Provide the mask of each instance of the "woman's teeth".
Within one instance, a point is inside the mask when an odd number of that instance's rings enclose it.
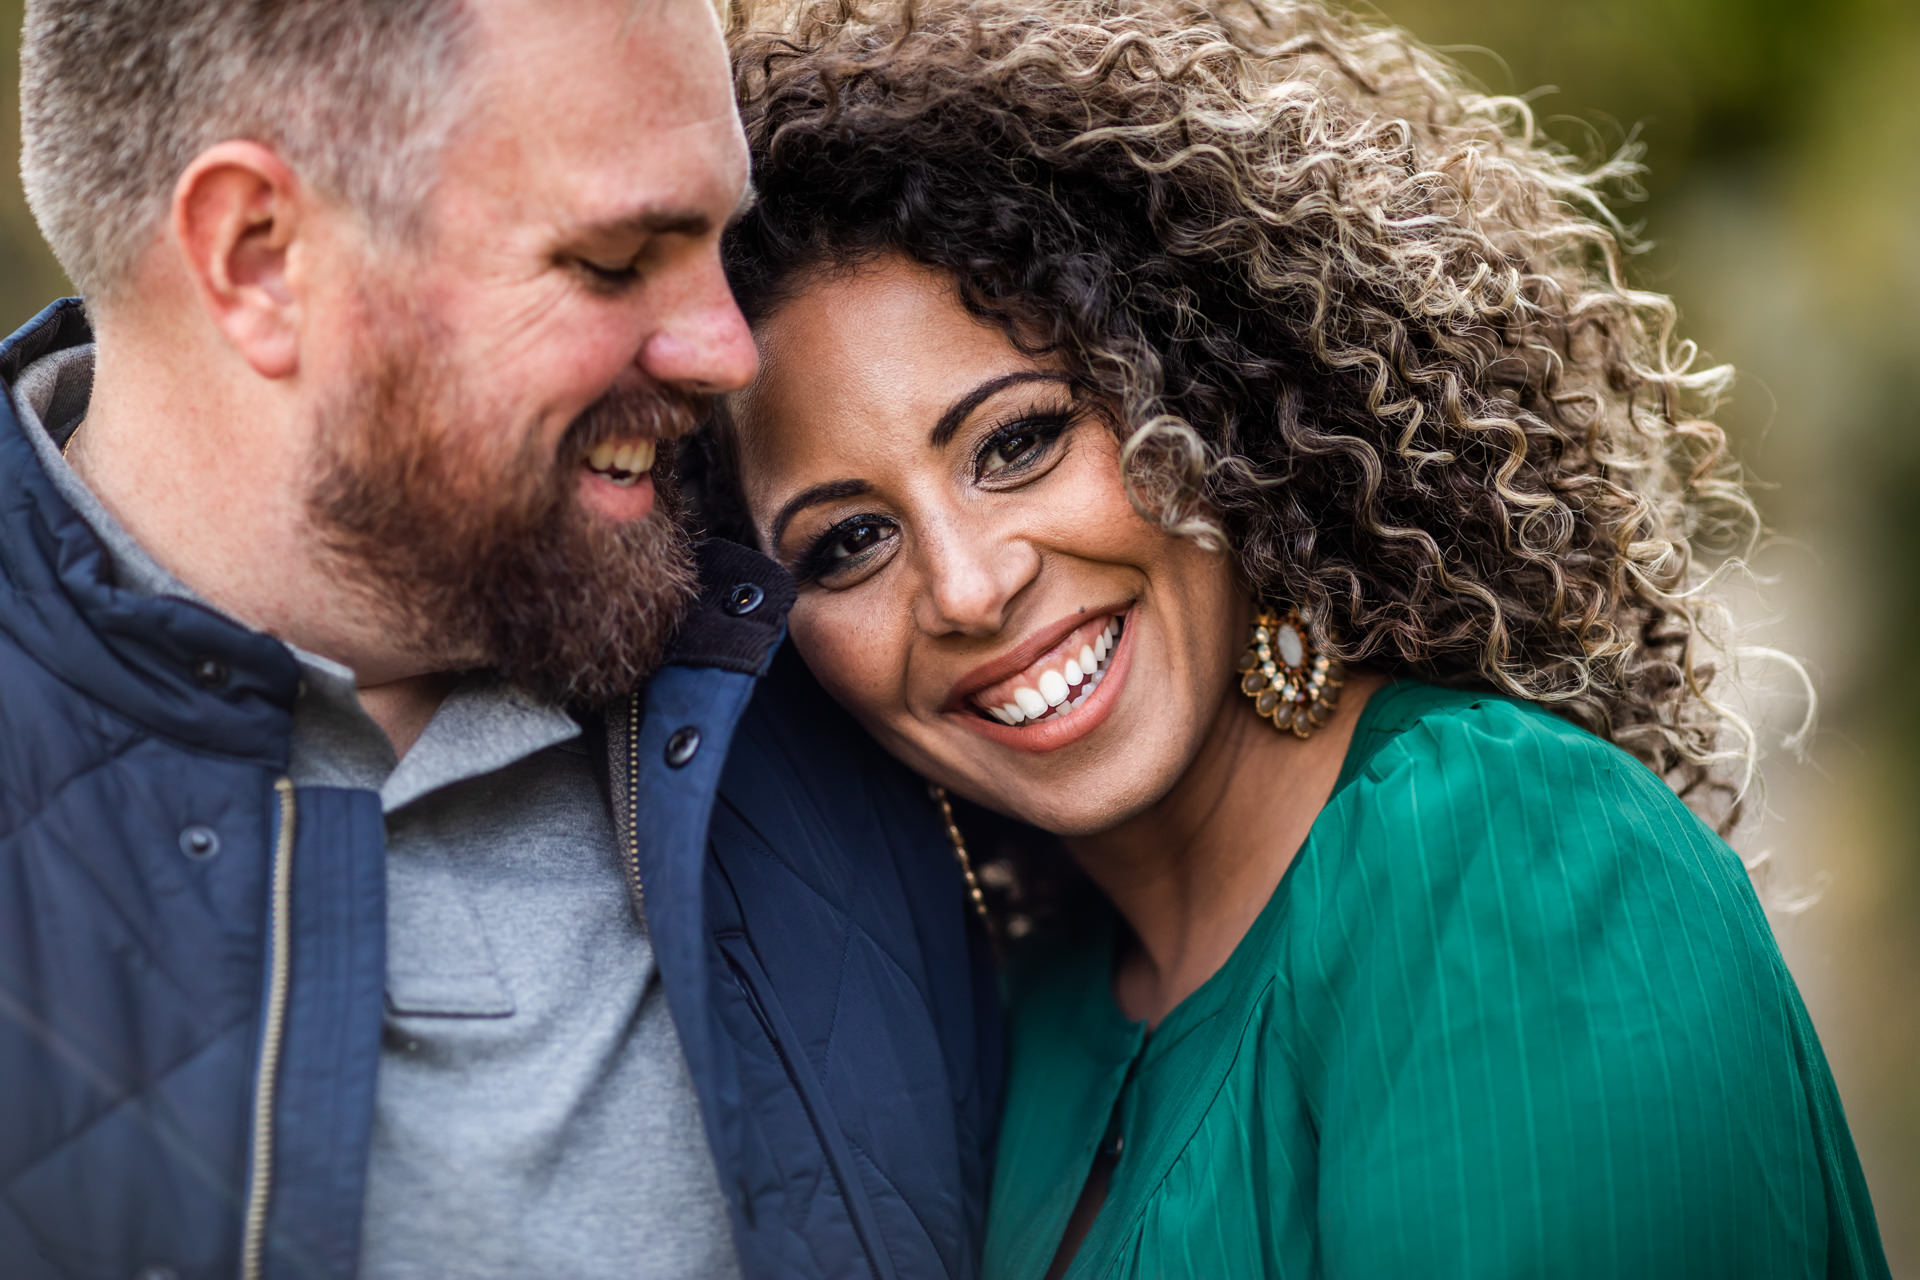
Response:
[[[652,440],[604,441],[591,451],[587,459],[588,468],[622,487],[633,486],[652,469],[656,458],[657,442]]]
[[[1021,684],[1013,689],[1010,700],[995,706],[975,706],[1001,723],[1012,726],[1031,721],[1064,717],[1081,705],[1103,679],[1108,661],[1123,629],[1120,617],[1111,618],[1094,640],[1083,645],[1078,655],[1067,659],[1059,666],[1045,669],[1029,684]]]

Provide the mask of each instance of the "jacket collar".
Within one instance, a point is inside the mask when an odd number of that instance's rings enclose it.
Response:
[[[14,409],[12,386],[29,365],[48,354],[93,341],[82,303],[70,298],[54,304],[0,346],[0,493],[0,633],[29,654],[35,662],[113,713],[186,746],[284,769],[300,671],[290,651],[271,636],[244,628],[203,605],[176,598],[147,596],[113,586],[106,550],[85,519],[68,504],[44,469]]]
[[[699,547],[700,599],[677,633],[666,658],[666,666],[715,667],[758,677],[766,672],[784,636],[787,616],[797,596],[792,575],[772,560],[738,543],[712,538]]]

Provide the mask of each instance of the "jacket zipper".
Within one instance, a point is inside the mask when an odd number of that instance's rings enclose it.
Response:
[[[271,875],[269,989],[259,1069],[254,1095],[250,1176],[244,1223],[242,1274],[244,1280],[259,1280],[263,1276],[265,1235],[271,1191],[277,1070],[284,1038],[290,966],[291,868],[296,810],[292,780],[283,777],[276,782],[279,820]]]
[[[620,771],[625,781],[625,795],[619,798],[616,821],[622,840],[623,867],[633,905],[643,931],[647,930],[644,887],[640,869],[640,850],[638,838],[638,798],[640,767],[637,746],[641,715],[640,698],[636,695],[627,698],[624,731],[618,749]]]

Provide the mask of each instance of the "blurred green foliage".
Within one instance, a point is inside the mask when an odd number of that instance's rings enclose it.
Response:
[[[1920,164],[1920,3],[1894,0],[1379,0],[1387,16],[1455,57],[1492,90],[1527,94],[1548,132],[1590,155],[1637,137],[1647,148],[1647,201],[1625,212],[1643,225],[1651,246],[1635,263],[1640,283],[1676,295],[1690,336],[1743,374],[1723,421],[1763,490],[1762,504],[1784,540],[1760,560],[1778,579],[1768,596],[1778,619],[1760,638],[1806,657],[1821,688],[1823,729],[1809,765],[1776,758],[1768,796],[1777,816],[1747,837],[1774,852],[1789,886],[1819,889],[1815,905],[1776,922],[1840,1079],[1897,1274],[1920,1274],[1920,948],[1912,922],[1920,903],[1920,827],[1905,813],[1910,785],[1920,774],[1920,667],[1909,642],[1920,630]],[[0,297],[11,329],[66,286],[42,247],[16,183],[0,183]],[[18,154],[16,41],[23,0],[0,0],[0,147]]]
[[[16,179],[0,184],[0,303],[6,306],[9,320],[0,322],[10,332],[15,326],[9,319],[17,313],[23,322],[42,303],[70,290],[63,273],[45,249]],[[4,98],[4,108],[0,110],[0,149],[16,161],[19,153],[19,69],[17,43],[23,16],[23,0],[0,0],[0,98]]]

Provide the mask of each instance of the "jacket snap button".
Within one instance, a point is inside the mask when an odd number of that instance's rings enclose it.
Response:
[[[699,748],[701,739],[699,731],[694,726],[685,726],[675,731],[667,741],[664,754],[665,762],[671,767],[676,769],[684,766],[691,761]]]
[[[752,612],[764,601],[764,591],[757,585],[749,582],[736,585],[729,594],[724,610],[732,616],[743,616]]]
[[[179,847],[187,857],[200,861],[210,859],[219,853],[221,844],[218,834],[211,827],[195,824],[184,829],[179,836]]]
[[[209,690],[215,690],[225,687],[229,678],[229,670],[226,664],[214,658],[201,658],[195,662],[193,669],[193,677],[200,686]]]
[[[141,1268],[134,1273],[133,1280],[179,1280],[179,1275],[177,1271],[169,1266],[159,1265],[149,1265]]]

